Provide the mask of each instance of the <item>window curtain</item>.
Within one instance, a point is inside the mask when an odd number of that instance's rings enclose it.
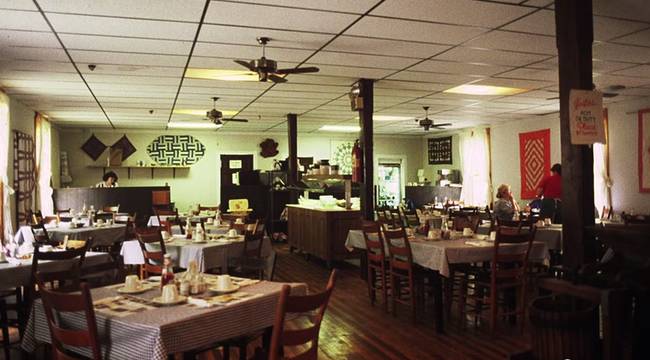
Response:
[[[4,93],[0,92],[0,223],[2,231],[2,247],[4,252],[5,244],[13,242],[13,234],[11,212],[10,197],[13,193],[13,189],[9,186],[8,177],[9,168],[10,134],[9,109],[9,99]]]
[[[466,205],[477,206],[484,206],[489,203],[490,181],[489,169],[490,159],[487,129],[479,129],[466,133],[460,134],[460,142],[461,168],[463,180],[462,182],[461,199]]]
[[[52,194],[51,179],[52,175],[51,166],[52,161],[51,156],[51,127],[50,122],[38,113],[36,113],[34,121],[35,129],[35,145],[36,149],[35,153],[36,161],[36,205],[41,211],[44,216],[53,215],[54,212]]]
[[[595,143],[593,147],[594,167],[593,165],[594,177],[594,200],[595,206],[599,213],[601,213],[604,207],[611,207],[611,188],[612,184],[609,174],[609,146],[608,125],[607,108],[604,111],[604,123],[606,144]]]

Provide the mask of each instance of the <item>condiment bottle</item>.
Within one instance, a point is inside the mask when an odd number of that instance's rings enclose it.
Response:
[[[163,267],[161,275],[161,288],[168,284],[174,283],[173,262],[170,254],[165,254],[164,256]]]
[[[191,239],[192,237],[192,228],[191,221],[189,217],[192,215],[188,215],[188,217],[186,221],[185,229],[186,235],[186,239]]]

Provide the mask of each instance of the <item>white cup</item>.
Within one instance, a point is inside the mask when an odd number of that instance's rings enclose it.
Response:
[[[489,235],[490,242],[491,241],[495,241],[496,239],[496,231],[491,231]]]
[[[51,245],[41,245],[40,250],[40,252],[49,252],[53,251],[53,246]]]
[[[161,238],[162,236],[163,240],[165,240],[169,239],[170,235],[168,232],[163,230],[162,232],[161,230]]]
[[[207,217],[206,223],[212,225],[214,222],[214,218],[210,217],[208,219]]]
[[[217,288],[221,290],[227,290],[231,288],[232,288],[232,284],[231,279],[229,275],[219,275],[217,281]]]
[[[102,219],[97,219],[96,223],[99,224],[104,224],[104,220]]]
[[[241,218],[236,218],[235,223],[236,224],[243,224],[243,219]]]
[[[227,234],[228,234],[229,237],[234,237],[238,236],[238,233],[236,229],[230,229]]]
[[[162,292],[162,296],[161,296],[163,304],[164,303],[171,303],[176,301],[178,297],[178,291],[177,287],[173,284],[168,284],[163,287]]]
[[[125,279],[124,287],[125,289],[130,291],[139,289],[141,285],[140,286],[140,281],[138,276],[136,275],[128,275]]]
[[[473,235],[473,233],[472,229],[471,229],[467,227],[463,229],[463,236],[465,237],[469,237]]]

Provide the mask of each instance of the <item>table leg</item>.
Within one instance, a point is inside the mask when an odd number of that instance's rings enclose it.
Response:
[[[368,268],[367,256],[366,252],[361,250],[355,250],[359,252],[360,256],[359,258],[360,262],[360,276],[362,280],[368,281],[368,273],[367,266]]]
[[[437,271],[430,271],[429,279],[433,288],[434,300],[433,308],[435,320],[434,318],[436,332],[443,335],[445,331],[444,328],[443,306],[442,283],[442,279],[440,273]]]

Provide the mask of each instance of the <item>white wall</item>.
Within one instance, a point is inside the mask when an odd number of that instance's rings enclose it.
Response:
[[[219,154],[254,154],[254,169],[272,170],[274,159],[285,159],[289,153],[286,134],[230,134],[222,132],[177,130],[173,131],[129,130],[126,135],[138,150],[125,161],[125,165],[134,165],[141,159],[148,164],[152,162],[146,152],[147,145],[161,134],[188,134],[193,136],[206,146],[206,155],[188,170],[177,170],[177,177],[172,179],[172,170],[155,170],[155,178],[151,179],[150,169],[133,169],[131,179],[127,178],[126,168],[118,171],[120,186],[151,186],[169,184],[172,190],[172,200],[182,209],[192,204],[200,203],[209,205],[219,203],[220,166]],[[115,131],[104,129],[61,129],[60,131],[60,150],[68,152],[70,171],[73,181],[69,186],[76,187],[91,186],[101,180],[102,169],[88,167],[93,164],[102,165],[106,163],[106,153],[95,162],[79,149],[93,132],[103,143],[110,146],[125,133],[119,130]],[[375,141],[375,154],[390,154],[405,155],[409,160],[406,171],[408,181],[415,181],[417,169],[422,162],[421,147],[421,137],[384,137],[376,136]],[[355,140],[351,135],[316,135],[298,134],[298,156],[308,157],[313,156],[315,160],[330,159],[332,140]],[[259,144],[267,136],[279,143],[279,154],[273,158],[261,158]]]
[[[531,119],[523,121],[513,121],[495,125],[491,127],[491,153],[493,188],[493,193],[496,194],[496,189],[501,183],[510,184],[514,195],[523,205],[530,200],[521,201],[520,197],[521,191],[521,181],[519,147],[519,134],[521,133],[546,129],[550,128],[551,132],[550,140],[551,144],[551,164],[561,162],[560,125],[559,118],[559,114],[550,115],[542,117],[531,116]]]
[[[650,213],[650,193],[639,193],[638,168],[638,110],[650,108],[650,98],[644,98],[639,100],[613,104],[608,107],[610,144],[610,176],[612,180],[612,206],[615,212],[633,210],[637,213]]]
[[[11,131],[10,136],[10,148],[8,162],[8,175],[9,185],[13,187],[14,176],[13,163],[14,158],[13,151],[13,131],[16,130],[23,132],[32,136],[34,136],[34,117],[35,113],[21,103],[10,97],[10,102],[9,107],[10,127]],[[15,199],[15,195],[11,197],[11,205],[12,223],[13,229],[16,229],[15,217],[16,210]]]

